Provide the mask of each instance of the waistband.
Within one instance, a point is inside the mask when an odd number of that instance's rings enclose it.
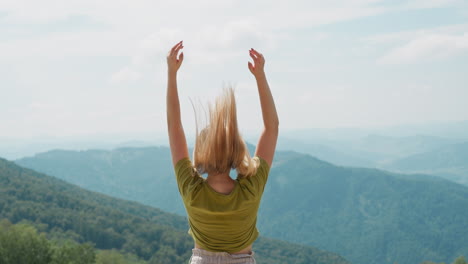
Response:
[[[253,251],[249,253],[233,254],[231,254],[227,252],[214,252],[201,249],[197,248],[193,248],[192,250],[192,254],[193,256],[206,257],[226,257],[234,259],[251,258],[253,257],[255,253]]]

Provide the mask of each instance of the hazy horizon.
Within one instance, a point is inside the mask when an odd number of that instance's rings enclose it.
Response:
[[[12,160],[55,149],[79,150],[100,149],[112,149],[129,146],[133,147],[150,146],[168,146],[168,140],[166,132],[114,133],[110,131],[107,133],[103,133],[69,136],[37,135],[28,138],[14,137],[0,137],[0,157]],[[430,137],[442,139],[454,139],[460,142],[468,141],[468,120],[457,122],[434,122],[418,124],[409,124],[397,126],[379,127],[358,127],[316,128],[296,130],[281,129],[279,137],[279,149],[285,149],[284,145],[291,141],[296,142],[300,141],[304,144],[324,144],[328,141],[340,141],[349,143],[377,135],[384,137],[394,138],[417,137]],[[243,136],[246,141],[251,144],[256,144],[259,134],[257,131],[251,131],[247,133],[244,130]],[[193,146],[194,134],[190,131],[186,133],[189,146]]]

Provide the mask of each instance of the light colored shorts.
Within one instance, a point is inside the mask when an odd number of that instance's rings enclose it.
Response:
[[[214,252],[208,251],[201,249],[194,248],[192,251],[192,256],[188,264],[256,264],[254,257],[254,251],[249,254],[230,254],[226,252]]]

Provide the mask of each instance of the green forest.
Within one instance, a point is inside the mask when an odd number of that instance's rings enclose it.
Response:
[[[110,250],[97,250],[92,243],[78,243],[74,240],[70,238],[64,238],[63,233],[46,233],[40,232],[30,223],[23,221],[15,225],[11,224],[8,220],[4,219],[0,221],[0,263],[5,264],[19,264],[23,263],[34,264],[142,264],[165,263],[174,263],[174,258],[159,256],[154,256],[148,261],[143,260],[133,254],[123,253],[114,249]],[[452,264],[467,264],[464,256],[459,256]],[[427,261],[425,261],[420,264],[446,264]],[[283,254],[283,260],[286,260],[288,253]],[[312,263],[332,263],[321,261]],[[269,263],[281,263],[281,260],[276,261]],[[45,225],[41,225],[43,229]]]
[[[111,259],[119,259],[127,263],[149,263],[153,264],[186,263],[190,257],[193,243],[187,232],[187,223],[185,218],[134,202],[127,201],[88,191],[52,177],[19,166],[4,159],[0,159],[0,219],[7,219],[2,221],[2,243],[0,251],[1,257],[7,260],[16,257],[28,257],[27,254],[21,254],[11,248],[19,247],[19,252],[26,251],[24,243],[38,243],[33,247],[44,252],[38,255],[50,262],[22,262],[23,260],[2,263],[54,263],[60,259],[72,258],[78,254],[89,256],[90,263],[118,263],[116,262],[102,262]],[[257,263],[297,264],[301,263],[336,264],[350,263],[338,255],[311,247],[261,237],[254,243]],[[12,237],[25,238],[23,239],[8,239]],[[71,261],[67,263],[84,263]]]

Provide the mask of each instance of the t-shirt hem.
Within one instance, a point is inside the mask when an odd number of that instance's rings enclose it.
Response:
[[[202,243],[201,243],[195,239],[195,238],[192,234],[192,237],[194,241],[201,249],[206,250],[212,252],[225,252],[231,254],[236,253],[248,247],[254,243],[257,239],[259,236],[258,232],[256,235],[254,235],[252,239],[248,241],[252,241],[245,243],[248,245],[230,249],[232,250],[215,249],[208,247]]]

